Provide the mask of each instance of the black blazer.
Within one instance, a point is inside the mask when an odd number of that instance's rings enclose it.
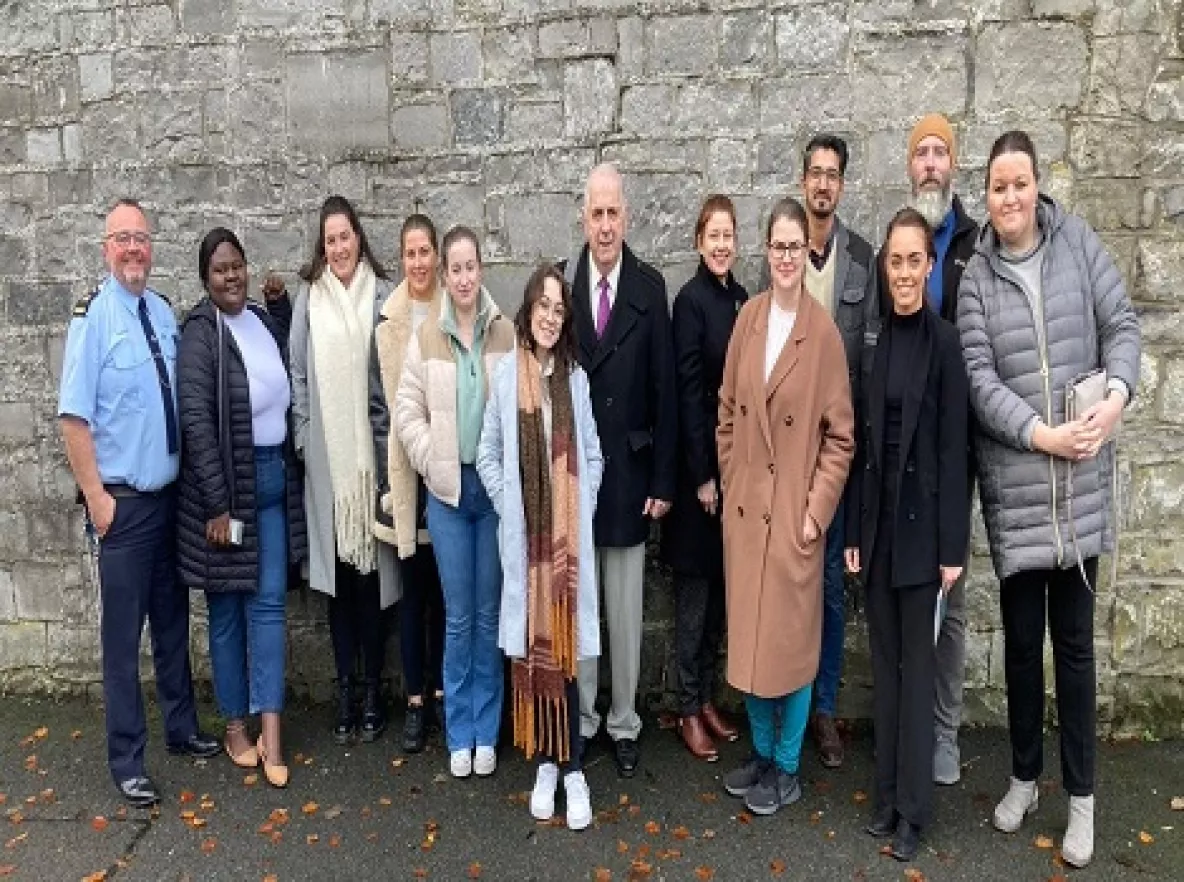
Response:
[[[888,354],[894,324],[890,316],[875,346],[870,376],[864,378],[861,416],[846,512],[846,546],[860,548],[861,566],[866,574],[875,550],[884,488],[890,480],[898,486],[896,511],[887,513],[894,524],[892,586],[904,586],[937,583],[940,566],[964,566],[969,538],[969,487],[967,469],[968,384],[957,329],[924,306],[918,348],[912,355],[902,414],[900,464],[896,474],[885,474],[882,468]]]
[[[670,315],[664,279],[656,269],[636,258],[627,245],[623,247],[622,262],[614,304],[603,339],[597,340],[589,296],[588,249],[586,245],[577,257],[572,292],[579,362],[589,376],[592,404],[604,459],[604,472],[594,520],[594,542],[599,547],[629,547],[647,540],[650,526],[642,511],[647,497],[674,502],[677,454],[677,403]]]
[[[697,498],[697,488],[710,480],[720,481],[716,436],[720,390],[728,345],[738,313],[749,295],[730,273],[724,285],[701,260],[696,274],[682,288],[674,301],[672,322],[678,396],[679,424],[677,484],[674,506],[662,521],[662,558],[680,573],[692,576],[722,577],[723,558],[721,522],[718,512],[714,517],[704,511]]]

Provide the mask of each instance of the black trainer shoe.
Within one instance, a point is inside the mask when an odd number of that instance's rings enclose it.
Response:
[[[782,807],[792,804],[801,798],[801,790],[798,776],[783,772],[771,762],[764,770],[758,783],[747,791],[744,798],[746,808],[754,814],[763,816],[772,815]]]
[[[345,745],[353,738],[357,730],[357,725],[354,713],[352,688],[350,683],[347,681],[338,685],[336,712],[332,735],[335,742],[340,745]]]
[[[772,763],[768,760],[753,753],[744,765],[728,773],[723,780],[724,787],[728,794],[734,797],[743,798],[750,788],[757,785],[766,766]]]

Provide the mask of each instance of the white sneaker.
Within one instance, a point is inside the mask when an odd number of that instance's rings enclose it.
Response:
[[[450,755],[450,772],[454,778],[466,778],[473,772],[473,763],[472,752],[466,749],[452,751]]]
[[[1062,855],[1066,863],[1077,868],[1082,868],[1088,865],[1092,859],[1094,847],[1094,795],[1084,797],[1070,796],[1068,824],[1062,844]]]
[[[566,818],[567,827],[574,831],[586,829],[592,822],[592,812],[590,800],[590,790],[583,773],[578,771],[569,773],[564,777],[564,785],[566,796],[567,809]]]
[[[530,799],[530,808],[531,814],[536,820],[547,821],[553,817],[555,808],[555,795],[558,782],[558,766],[553,763],[541,763],[538,767],[534,786]]]
[[[1035,781],[1026,782],[1011,777],[1008,792],[995,808],[993,818],[994,827],[1003,833],[1013,833],[1019,830],[1026,815],[1035,811],[1038,805],[1039,789]]]
[[[495,772],[497,764],[496,750],[492,747],[486,746],[478,746],[475,751],[472,766],[474,772],[479,776],[486,777],[491,775]]]

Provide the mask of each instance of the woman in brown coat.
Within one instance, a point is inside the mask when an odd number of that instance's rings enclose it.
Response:
[[[839,332],[826,310],[806,293],[803,280],[807,243],[805,213],[797,200],[783,199],[774,206],[767,228],[767,250],[772,287],[742,307],[728,350],[720,396],[717,438],[722,484],[728,637],[727,680],[745,694],[754,747],[752,759],[725,777],[725,788],[755,814],[767,815],[799,799],[798,764],[819,658],[822,616],[822,541],[841,496],[854,451],[854,424],[844,349]]]

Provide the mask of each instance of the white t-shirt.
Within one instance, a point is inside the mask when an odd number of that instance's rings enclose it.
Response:
[[[253,438],[255,446],[271,446],[283,443],[287,433],[286,415],[291,401],[291,388],[281,355],[274,338],[258,316],[249,308],[245,308],[236,316],[223,314],[223,318],[242,355],[248,378],[252,413]]]
[[[413,298],[410,301],[411,305],[412,333],[417,333],[420,327],[427,318],[429,314],[431,305],[431,301],[421,301]]]
[[[768,384],[773,369],[792,331],[796,318],[796,312],[785,311],[770,299],[770,308],[767,332],[765,355],[765,379]]]

